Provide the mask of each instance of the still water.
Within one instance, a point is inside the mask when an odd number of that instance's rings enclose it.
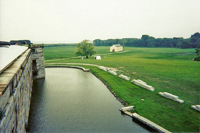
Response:
[[[150,132],[145,129],[132,121],[130,117],[121,114],[119,110],[123,105],[114,97],[103,83],[93,75],[88,72],[84,72],[78,69],[64,68],[46,68],[46,78],[44,79],[34,81],[30,112],[28,126],[27,131],[30,132]]]

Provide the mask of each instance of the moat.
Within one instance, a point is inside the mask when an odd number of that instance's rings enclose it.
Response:
[[[82,70],[69,68],[45,68],[46,74],[45,79],[35,80],[33,85],[33,89],[31,102],[31,106],[28,125],[27,132],[150,132],[139,125],[133,122],[130,117],[121,114],[119,110],[123,106],[110,92],[104,84],[91,73],[87,72],[83,72]]]

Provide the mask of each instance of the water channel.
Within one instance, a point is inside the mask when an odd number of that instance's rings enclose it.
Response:
[[[84,72],[78,69],[64,68],[46,68],[46,78],[34,81],[31,104],[31,106],[28,125],[27,132],[149,132],[144,128],[132,121],[130,117],[121,114],[119,110],[123,105],[114,97],[103,83],[93,75],[89,72]]]

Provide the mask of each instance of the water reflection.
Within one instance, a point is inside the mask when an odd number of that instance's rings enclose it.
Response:
[[[147,130],[131,121],[131,117],[120,115],[119,109],[123,106],[110,92],[103,83],[90,73],[82,71],[78,69],[62,68],[46,68],[46,76],[45,80],[38,80],[34,81],[31,105],[28,128],[27,129],[28,132],[148,132]]]

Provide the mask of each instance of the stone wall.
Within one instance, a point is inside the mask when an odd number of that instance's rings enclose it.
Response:
[[[32,64],[31,51],[32,50],[28,49],[9,67],[4,71],[0,74],[1,81],[0,86],[4,85],[3,89],[1,86],[0,103],[0,131],[1,133],[6,132],[26,132],[26,128],[28,121],[31,97],[32,89]]]
[[[44,78],[45,76],[45,70],[44,57],[43,46],[38,46],[34,45],[30,48],[32,49],[32,62],[33,74],[33,78],[35,79]]]
[[[4,133],[15,132],[23,133],[26,132],[26,128],[28,124],[28,121],[30,106],[32,90],[33,78],[35,79],[44,78],[45,76],[44,57],[43,50],[43,46],[34,46],[29,49],[25,50],[17,59],[12,62],[10,66],[5,69],[1,74],[0,72],[0,133]]]

